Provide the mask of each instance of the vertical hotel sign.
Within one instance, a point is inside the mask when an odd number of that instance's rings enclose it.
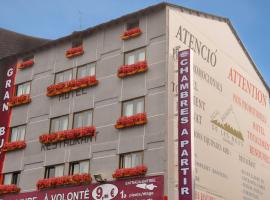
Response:
[[[5,155],[3,151],[3,146],[7,140],[8,139],[9,131],[9,126],[11,114],[11,110],[8,106],[8,102],[12,96],[13,95],[14,83],[15,79],[16,67],[15,63],[10,61],[11,60],[4,60],[0,61],[0,113],[0,174],[2,174],[3,165],[4,163]]]
[[[193,178],[193,168],[194,164],[193,159],[194,159],[193,152],[194,152],[193,147],[193,105],[192,100],[193,95],[192,92],[193,88],[192,71],[193,73],[192,64],[192,53],[189,49],[187,50],[179,51],[178,56],[178,163],[179,171],[178,169],[179,177],[178,185],[179,189],[179,200],[193,200],[194,187]]]

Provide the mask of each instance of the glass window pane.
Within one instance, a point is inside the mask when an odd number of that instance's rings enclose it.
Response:
[[[80,173],[89,173],[89,161],[83,161],[81,162],[80,163]]]
[[[80,170],[79,163],[74,163],[73,166],[73,174],[79,174],[80,172]]]
[[[12,127],[10,140],[12,142],[17,141],[24,140],[25,132],[25,128],[27,128],[23,125],[24,126],[21,126],[13,128]]]
[[[87,76],[91,76],[95,75],[95,63],[91,63],[93,64],[88,64],[84,66],[79,67],[78,69],[78,73],[77,78],[79,79]]]
[[[122,167],[127,168],[133,167],[132,166],[131,154],[126,154],[124,157],[124,166]]]
[[[61,72],[56,74],[55,80],[55,84],[62,82],[68,81],[72,79],[72,70],[68,70],[68,71]]]
[[[126,103],[124,107],[124,116],[129,116],[133,115],[133,104],[131,103]]]
[[[57,118],[51,120],[51,128],[50,132],[52,133],[55,132],[66,130],[68,129],[68,116],[65,116]]]
[[[19,182],[20,175],[17,171],[16,173],[13,173],[12,181],[12,185],[13,184],[17,185]]]
[[[25,94],[29,94],[30,92],[30,82],[22,84],[21,84],[17,86],[17,94],[15,95],[19,96]]]
[[[5,174],[4,177],[4,182],[3,180],[4,185],[10,185],[12,182],[12,173],[8,173],[10,174]]]
[[[144,101],[141,100],[137,102],[136,107],[136,113],[135,114],[144,112]]]
[[[142,154],[140,153],[135,153],[133,154],[132,155],[132,167],[135,167],[142,164]]]
[[[74,128],[77,128],[87,126],[91,126],[92,124],[92,111],[83,111],[85,112],[76,113],[74,116]]]
[[[57,165],[59,166],[55,166],[55,177],[59,177],[64,175],[64,165]]]
[[[95,64],[93,64],[89,66],[89,72],[90,70],[89,74],[90,76],[94,76],[95,74]]]
[[[127,65],[130,65],[135,63],[135,55],[128,55]]]
[[[138,61],[145,61],[145,51],[141,52],[139,52],[138,57]]]

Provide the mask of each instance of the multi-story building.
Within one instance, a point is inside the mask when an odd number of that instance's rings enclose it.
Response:
[[[266,133],[269,129],[269,89],[230,23],[228,19],[166,3],[162,3],[96,26],[50,42],[29,51],[15,54],[1,59],[2,71],[6,70],[3,78],[1,107],[3,120],[10,127],[9,131],[2,131],[2,157],[4,161],[2,172],[2,184],[7,185],[14,184],[18,187],[0,187],[1,193],[10,192],[16,193],[20,187],[20,194],[4,194],[3,199],[85,199],[177,199],[181,189],[178,184],[181,170],[185,171],[182,167],[177,155],[181,149],[178,145],[179,140],[177,107],[178,75],[178,52],[188,48],[194,51],[194,85],[191,89],[194,93],[193,103],[194,107],[193,120],[196,154],[196,173],[195,180],[197,199],[247,199],[244,189],[232,186],[220,191],[221,185],[242,183],[239,177],[236,181],[232,178],[235,172],[223,169],[225,159],[232,160],[239,165],[236,158],[227,156],[244,150],[234,150],[245,146],[244,139],[252,141],[252,136],[245,136],[249,132],[243,125],[251,126],[249,122],[253,122],[254,132],[261,132],[262,139],[268,140]],[[251,148],[249,156],[245,153],[241,154],[245,163],[263,162],[269,158],[266,153],[253,153]],[[260,193],[253,192],[260,199],[265,199],[269,191],[261,189]],[[216,136],[206,137],[212,131],[221,131],[221,139]],[[236,117],[238,127],[230,116],[232,112]],[[239,115],[247,115],[249,120],[239,119]],[[270,184],[265,180],[264,187],[269,189]],[[230,130],[224,128],[224,124],[232,126]],[[211,160],[207,164],[202,162],[207,159]],[[231,190],[238,190],[230,194],[226,193]],[[224,152],[220,156],[219,147]],[[263,177],[264,171],[257,177]],[[183,179],[184,183],[191,180]],[[14,81],[15,87],[10,87]],[[216,163],[210,158],[216,158]],[[188,164],[182,160],[182,165]],[[243,178],[247,172],[242,173]]]

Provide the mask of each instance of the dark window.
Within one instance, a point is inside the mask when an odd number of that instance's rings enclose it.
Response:
[[[122,116],[131,116],[139,113],[143,113],[144,111],[144,98],[138,98],[136,99],[125,101],[122,103]]]
[[[76,39],[72,41],[72,48],[73,48],[77,47],[82,46],[83,42],[83,40],[81,39]]]
[[[26,61],[34,59],[34,56],[33,55],[28,55],[22,58],[24,59],[21,60]]]
[[[68,115],[64,115],[66,116],[63,116],[51,119],[50,133],[58,132],[59,131],[63,131],[68,129],[69,120],[69,116]]]
[[[84,111],[77,113],[74,114],[73,127],[76,128],[88,126],[91,126],[92,124],[92,110],[88,110]]]
[[[20,172],[11,172],[13,173],[8,173],[4,174],[3,184],[6,185],[15,184],[16,186],[19,182],[20,174]]]
[[[89,160],[86,160],[82,161],[72,162],[70,165],[69,174],[72,175],[76,174],[89,173],[89,168],[90,164]]]
[[[63,165],[50,166],[46,167],[45,170],[45,175],[44,179],[45,178],[60,177],[64,175],[64,165],[62,164]]]
[[[132,153],[121,154],[120,157],[120,168],[130,168],[138,166],[143,164],[143,152],[130,152]]]
[[[127,30],[128,30],[139,27],[139,20],[133,20],[135,21],[128,22],[127,25]]]

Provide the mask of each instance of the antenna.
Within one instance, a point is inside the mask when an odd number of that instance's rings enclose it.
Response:
[[[82,30],[82,17],[83,13],[79,10],[78,9],[79,21],[79,30]]]

